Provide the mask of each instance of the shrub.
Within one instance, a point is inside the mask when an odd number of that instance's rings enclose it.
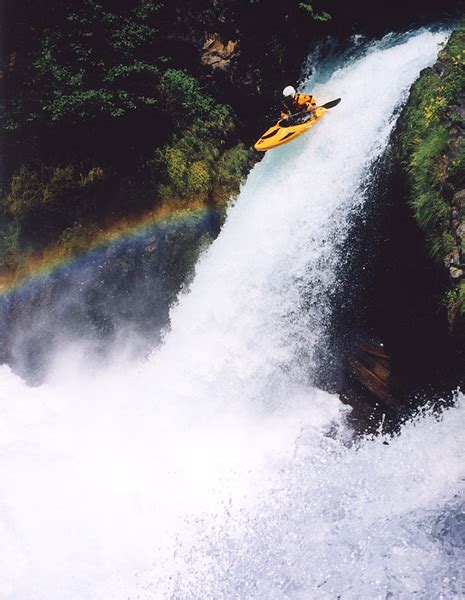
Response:
[[[217,135],[231,130],[233,126],[230,107],[217,102],[210,96],[202,91],[199,81],[192,76],[178,69],[168,69],[161,78],[158,88],[161,102],[166,112],[173,121],[175,127],[181,129],[192,126],[195,121],[200,121],[200,126],[205,136],[215,133]]]
[[[218,204],[224,204],[228,201],[230,197],[238,194],[240,186],[244,179],[251,165],[251,155],[247,148],[242,144],[237,145],[225,151],[220,158],[215,164],[214,175],[214,196]]]
[[[306,13],[312,18],[317,21],[325,22],[331,19],[331,15],[325,11],[317,12],[314,8],[311,2],[299,2],[299,8],[303,10]]]
[[[9,215],[20,219],[26,216],[38,206],[42,205],[43,193],[42,184],[40,174],[36,171],[30,170],[23,165],[16,174],[12,177],[9,192],[1,200],[2,209]]]
[[[20,267],[23,261],[24,249],[21,248],[20,239],[20,233],[18,225],[15,222],[11,222],[2,226],[0,233],[0,271],[8,271],[15,270]]]
[[[81,223],[75,223],[74,225],[64,230],[60,236],[58,242],[58,248],[60,253],[64,256],[72,256],[83,252],[87,250],[92,242],[95,240],[100,230],[96,225],[85,225]]]
[[[171,121],[174,132],[167,144],[155,150],[153,157],[147,164],[151,173],[151,178],[157,195],[164,199],[172,197],[185,198],[202,196],[206,197],[218,178],[215,174],[218,160],[228,142],[228,138],[235,129],[230,107],[216,102],[212,97],[204,93],[198,80],[179,69],[168,69],[160,79],[159,88],[160,104]]]
[[[154,89],[159,78],[159,59],[155,62],[146,58],[148,48],[156,39],[157,31],[152,18],[158,7],[155,3],[142,2],[137,6],[124,10],[108,10],[98,0],[84,0],[80,3],[71,3],[64,8],[65,18],[60,27],[49,27],[42,32],[36,47],[32,47],[27,72],[19,74],[13,72],[12,83],[17,89],[7,100],[5,126],[9,130],[20,130],[31,125],[49,127],[61,122],[80,124],[101,117],[119,118],[139,107],[150,107],[156,104],[156,98],[146,92],[149,86]]]
[[[75,166],[71,165],[61,166],[47,166],[43,165],[38,169],[31,169],[23,165],[16,174],[12,177],[9,191],[1,200],[1,208],[9,215],[21,221],[26,218],[38,215],[42,213],[62,213],[65,208],[75,210],[80,206],[84,205],[88,199],[88,191],[104,177],[103,170],[99,167],[91,168],[86,174],[78,172]]]
[[[191,166],[188,172],[187,183],[187,188],[189,192],[195,195],[200,194],[204,195],[207,194],[211,187],[211,176],[209,166],[206,161],[199,160],[194,162]]]

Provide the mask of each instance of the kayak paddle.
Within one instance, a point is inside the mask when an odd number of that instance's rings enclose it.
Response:
[[[321,108],[328,109],[332,108],[339,104],[341,100],[341,98],[339,98],[332,101],[330,101],[325,104],[321,106]]]

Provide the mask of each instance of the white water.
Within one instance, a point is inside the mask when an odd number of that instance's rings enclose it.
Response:
[[[47,385],[30,389],[4,367],[0,372],[0,598],[9,600],[187,598],[280,598],[433,598],[458,596],[464,553],[464,509],[459,500],[465,477],[465,405],[461,399],[438,422],[431,415],[408,427],[386,446],[381,437],[355,447],[344,443],[348,438],[341,402],[311,385],[317,364],[317,346],[330,316],[329,294],[337,283],[338,245],[349,234],[351,216],[362,207],[371,164],[384,150],[399,107],[420,70],[433,62],[445,35],[424,31],[373,45],[366,53],[330,72],[319,73],[310,86],[322,102],[342,95],[344,101],[306,136],[270,154],[253,170],[218,239],[198,264],[194,281],[172,312],[172,327],[161,348],[143,364],[133,366],[118,358],[103,372],[76,367],[75,354],[62,355]]]

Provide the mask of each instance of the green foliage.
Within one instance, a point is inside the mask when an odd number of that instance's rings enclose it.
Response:
[[[165,199],[197,197],[201,196],[206,197],[211,186],[212,164],[218,153],[217,149],[210,142],[197,138],[194,145],[189,143],[193,133],[189,131],[189,134],[174,140],[164,147],[155,151],[154,160],[148,163],[153,174],[158,195]]]
[[[432,69],[427,69],[416,82],[412,90],[412,100],[409,105],[405,121],[405,131],[403,138],[404,151],[408,151],[414,146],[422,141],[426,132],[432,127],[437,125],[458,96],[463,91],[465,84],[465,71],[463,67],[465,63],[465,29],[454,32],[445,48],[440,53],[443,70],[442,76]]]
[[[43,166],[34,169],[23,165],[12,178],[8,192],[0,201],[0,209],[7,224],[2,228],[0,247],[0,268],[17,271],[30,255],[39,252],[50,244],[54,246],[54,251],[68,257],[85,250],[99,231],[95,216],[96,206],[96,194],[105,177],[103,170],[97,166],[85,169],[72,165]]]
[[[77,223],[65,229],[59,237],[58,243],[62,256],[72,256],[86,251],[91,243],[97,236],[100,230],[95,224],[91,225],[85,225],[81,223]]]
[[[445,233],[449,229],[450,207],[446,191],[446,177],[452,177],[455,182],[465,181],[465,145],[461,144],[457,150],[451,164],[446,164],[444,157],[449,147],[448,129],[444,123],[444,119],[450,107],[465,87],[465,70],[459,60],[463,56],[465,61],[465,31],[459,31],[453,34],[449,42],[440,55],[443,72],[440,74],[432,69],[424,71],[412,89],[411,100],[406,111],[401,139],[401,153],[408,172],[412,191],[411,201],[418,222],[427,234],[431,253],[441,262],[451,248],[452,242],[449,235]]]
[[[20,232],[18,224],[13,221],[2,226],[0,230],[0,272],[4,271],[14,270],[20,267],[24,256],[24,248],[21,247],[20,238]]]
[[[223,168],[220,163],[229,135],[235,130],[230,107],[216,102],[212,97],[204,93],[197,79],[180,70],[168,69],[160,80],[160,100],[173,123],[175,133],[167,144],[155,150],[154,159],[148,162],[158,194],[164,199],[176,197],[184,198],[199,197],[207,198],[209,193],[219,181],[218,169]]]
[[[325,22],[331,19],[331,15],[325,11],[317,12],[314,8],[311,2],[299,2],[299,7],[315,20],[318,21]]]
[[[187,186],[186,179],[188,171],[188,157],[181,147],[169,146],[163,151],[159,155],[165,166],[167,176],[172,186],[177,194],[183,194]]]
[[[430,252],[442,264],[446,257],[457,251],[457,243],[451,230],[452,209],[451,198],[454,189],[458,189],[465,184],[465,140],[449,135],[450,125],[456,120],[463,121],[462,116],[454,117],[454,105],[465,89],[465,27],[452,35],[449,41],[440,54],[440,69],[428,69],[423,72],[413,87],[409,104],[406,110],[401,138],[401,155],[409,177],[411,192],[411,202],[417,222],[426,234]],[[448,292],[446,299],[451,324],[459,314],[465,315],[465,282],[460,282],[458,286]]]
[[[409,173],[413,182],[412,189],[413,193],[412,202],[418,223],[427,232],[432,231],[436,232],[438,228],[446,227],[447,220],[450,212],[448,204],[442,195],[443,171],[440,158],[447,144],[448,138],[448,130],[444,127],[439,125],[430,128],[422,143],[417,145],[411,156],[409,164]],[[440,251],[438,258],[442,257]]]
[[[187,183],[188,189],[195,195],[200,194],[204,195],[207,194],[211,186],[211,178],[210,165],[204,159],[193,162],[189,169]]]
[[[163,111],[173,133],[168,143],[154,150],[153,157],[147,164],[152,186],[152,203],[158,199],[201,199],[208,203],[213,193],[224,202],[232,190],[236,190],[248,164],[249,152],[243,147],[228,150],[229,138],[233,134],[235,126],[230,107],[217,102],[203,90],[198,80],[181,70],[168,68],[157,83],[158,108]],[[81,252],[93,237],[93,232],[97,222],[95,216],[95,190],[98,183],[105,179],[104,171],[99,166],[84,170],[72,164],[32,168],[23,166],[13,175],[8,193],[0,201],[0,207],[6,214],[15,219],[20,228],[24,227],[44,242],[55,240],[57,249],[65,255]],[[150,189],[144,177],[147,170],[141,170],[138,186],[129,180],[121,186],[126,212],[136,206],[142,194],[140,188]]]
[[[47,29],[43,33],[39,45],[32,53],[27,72],[13,74],[10,85],[14,85],[14,76],[21,78],[18,91],[7,100],[5,123],[6,130],[19,130],[27,124],[50,126],[56,123],[83,123],[101,116],[118,118],[139,107],[156,105],[155,91],[159,76],[159,65],[163,60],[162,56],[155,61],[147,59],[147,48],[156,41],[157,29],[153,26],[151,18],[158,6],[143,2],[125,13],[110,12],[98,0],[85,0],[79,4],[75,3],[61,27]]]
[[[454,288],[447,291],[445,295],[445,304],[447,308],[449,317],[449,321],[451,324],[455,322],[458,317],[465,317],[465,281],[462,280],[457,287]]]
[[[73,165],[48,167],[44,166],[38,170],[22,166],[16,174],[12,177],[9,191],[0,201],[0,206],[5,213],[21,222],[23,219],[33,216],[38,216],[42,213],[48,214],[53,212],[62,213],[74,203],[74,210],[85,202],[89,189],[104,177],[102,169],[95,167],[89,170],[86,174],[78,172]]]
[[[245,175],[250,164],[250,153],[243,144],[239,144],[220,153],[217,147],[210,141],[196,139],[194,146],[189,143],[191,135],[178,139],[161,149],[156,151],[154,160],[149,164],[154,176],[154,181],[158,182],[157,191],[163,199],[201,197],[206,201],[210,192],[223,201],[238,191],[239,185]]]
[[[429,125],[423,136],[412,147],[407,169],[410,177],[412,194],[411,203],[414,210],[417,222],[426,233],[429,241],[431,254],[441,261],[450,246],[445,244],[443,234],[447,229],[450,212],[450,207],[443,194],[444,174],[444,167],[441,157],[447,145],[448,139],[448,129],[437,123]]]
[[[52,210],[58,208],[70,195],[74,195],[79,185],[74,176],[74,170],[72,166],[50,168],[52,169],[30,170],[24,166],[12,177],[10,190],[2,200],[2,207],[6,213],[20,220],[32,215],[41,210]]]
[[[252,74],[249,88],[256,98],[263,93],[265,67],[276,59],[282,66],[285,54],[283,35],[291,27],[293,37],[299,35],[295,28],[302,20],[307,28],[310,20],[326,20],[330,16],[319,8],[326,0],[271,5],[264,0],[256,0],[253,6],[239,2],[201,0],[164,2],[141,0],[117,3],[100,0],[64,0],[52,3],[49,11],[40,10],[47,4],[18,0],[14,4],[20,34],[8,50],[4,72],[6,96],[4,119],[10,151],[10,183],[6,194],[0,200],[0,210],[19,235],[7,238],[18,247],[18,253],[29,251],[29,243],[36,252],[57,243],[65,253],[80,251],[95,224],[100,227],[120,217],[137,214],[166,199],[223,204],[237,191],[250,163],[251,151],[240,143],[236,118],[226,102],[232,82],[220,89],[215,78],[198,80],[200,56],[185,58],[189,46],[193,52],[206,31],[216,31],[227,40],[233,22],[241,38],[241,51],[232,78]],[[258,33],[255,40],[251,34],[251,22],[274,22],[273,40],[265,30]],[[268,41],[271,54],[256,53]],[[254,55],[253,68],[242,60]],[[253,118],[242,115],[244,129]],[[260,103],[255,101],[253,110],[258,113]]]
[[[248,150],[242,143],[237,145],[225,151],[215,164],[214,177],[215,195],[220,196],[230,196],[238,193],[240,185],[251,164],[251,158]]]
[[[41,204],[42,198],[41,180],[38,172],[28,170],[24,165],[13,177],[10,184],[10,189],[6,196],[1,199],[1,207],[8,215],[20,218],[26,215],[37,206]]]
[[[198,80],[194,77],[178,69],[168,69],[161,78],[158,88],[161,102],[173,123],[174,127],[178,129],[184,129],[197,123],[196,136],[202,135],[204,137],[211,134],[218,136],[218,131],[226,132],[232,129],[233,125],[230,107],[220,103],[203,91]],[[197,133],[201,129],[203,134]]]

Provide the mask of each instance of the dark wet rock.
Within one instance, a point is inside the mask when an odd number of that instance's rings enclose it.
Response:
[[[392,371],[391,358],[384,349],[383,344],[368,340],[355,348],[348,358],[348,370],[351,378],[369,392],[382,404],[394,410],[398,408],[399,401],[396,397],[396,384]]]
[[[331,329],[326,342],[329,352],[322,354],[321,368],[326,376],[317,383],[329,391],[337,393],[352,409],[350,420],[356,430],[376,432],[382,424],[383,430],[394,430],[402,420],[413,413],[425,402],[453,401],[451,392],[464,382],[465,346],[457,337],[450,334],[447,311],[443,298],[448,288],[450,275],[443,265],[432,259],[424,232],[419,228],[408,202],[408,189],[394,152],[397,136],[393,136],[392,145],[378,167],[378,175],[371,183],[370,200],[360,218],[354,222],[351,235],[343,249],[343,254],[348,257],[341,274],[342,280],[335,299]],[[462,234],[462,208],[465,192],[459,191],[455,199],[456,226]],[[448,268],[465,269],[460,253],[454,252],[448,257]]]
[[[448,117],[458,128],[463,129],[465,128],[465,104],[461,103],[459,104],[450,106],[447,112]],[[452,133],[458,134],[457,132],[452,131]]]

